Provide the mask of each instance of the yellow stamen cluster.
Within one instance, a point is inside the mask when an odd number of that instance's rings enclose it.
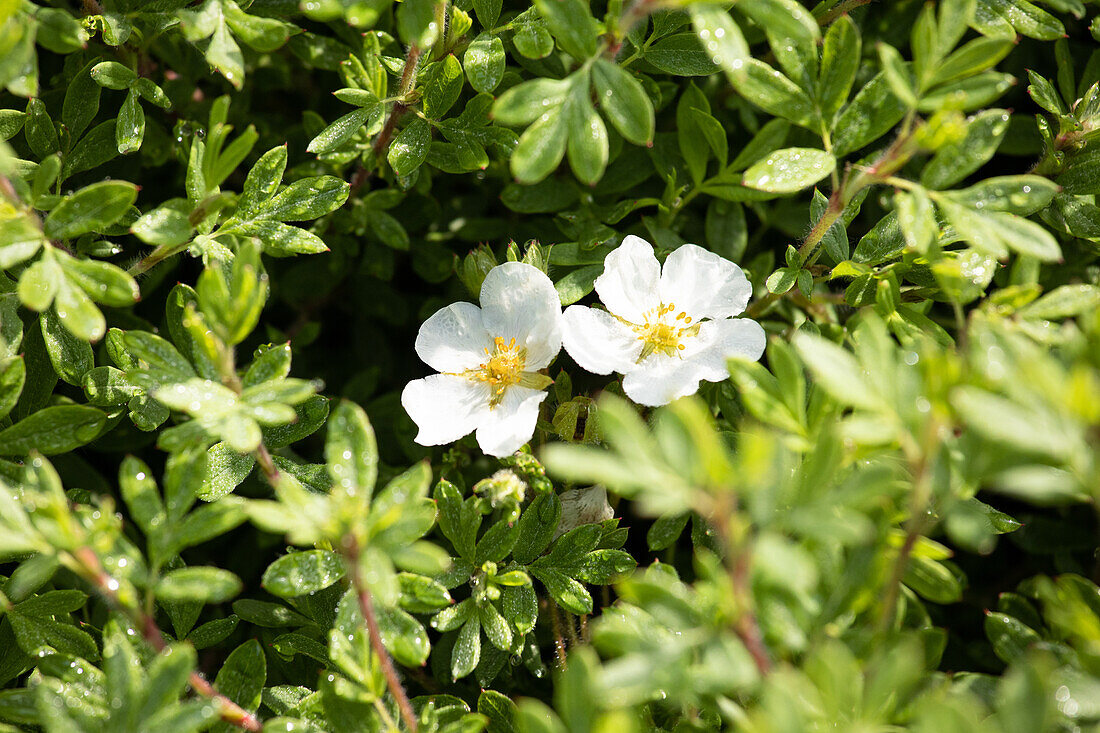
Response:
[[[695,335],[698,331],[698,325],[691,326],[692,317],[681,311],[672,316],[675,309],[675,303],[662,304],[662,306],[655,311],[646,314],[644,324],[630,324],[638,337],[645,344],[638,359],[638,363],[654,353],[663,353],[669,355],[676,355],[686,347],[681,343],[682,337]]]
[[[520,382],[526,362],[527,353],[525,348],[517,345],[515,337],[507,342],[501,337],[495,337],[494,342],[494,350],[484,349],[487,359],[474,370],[470,370],[468,376],[475,381],[484,382],[493,387],[493,396],[491,400],[491,407],[500,403],[507,388]]]

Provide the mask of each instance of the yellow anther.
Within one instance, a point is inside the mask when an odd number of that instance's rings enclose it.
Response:
[[[698,326],[688,326],[693,319],[681,310],[674,317],[670,316],[675,310],[675,303],[662,304],[656,309],[647,313],[643,324],[629,324],[644,345],[638,360],[640,362],[652,354],[661,353],[668,355],[677,355],[686,348],[680,341],[686,337],[694,336],[698,331]]]
[[[491,388],[493,396],[490,403],[494,408],[502,400],[507,388],[521,381],[526,363],[526,349],[521,346],[517,347],[516,338],[511,338],[508,342],[502,337],[495,337],[493,341],[493,351],[486,347],[484,350],[488,358],[475,369],[468,370],[464,375],[471,380],[488,384]]]

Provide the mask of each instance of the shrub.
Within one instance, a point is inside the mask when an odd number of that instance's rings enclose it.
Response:
[[[805,730],[1074,731],[1100,725],[1100,626],[1095,503],[1100,485],[1099,131],[1100,18],[1089,0],[868,0],[685,2],[651,0],[303,0],[8,0],[0,8],[0,458],[0,730],[407,730],[432,731]]]

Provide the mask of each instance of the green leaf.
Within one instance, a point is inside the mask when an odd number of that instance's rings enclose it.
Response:
[[[704,47],[696,33],[677,33],[659,40],[644,50],[644,59],[659,70],[674,76],[707,76],[717,72],[720,68]]]
[[[0,432],[0,455],[25,455],[35,450],[45,455],[65,453],[89,442],[98,436],[106,421],[106,415],[96,408],[74,405],[55,405],[38,411]]]
[[[236,37],[257,51],[264,53],[275,51],[286,43],[294,26],[274,18],[262,17],[243,12],[235,2],[228,2],[223,5],[226,22]]]
[[[431,136],[431,128],[427,120],[417,117],[395,137],[390,146],[387,158],[395,174],[402,177],[410,176],[427,158]]]
[[[190,207],[181,199],[174,199],[148,212],[137,219],[131,226],[131,232],[147,244],[173,246],[184,244],[192,238],[194,232],[188,217]]]
[[[424,115],[432,119],[441,119],[457,101],[463,85],[463,66],[453,54],[448,54],[444,59],[429,66],[422,74],[422,94]]]
[[[14,356],[4,359],[0,359],[0,420],[4,419],[16,405],[23,390],[26,378],[26,367],[24,358],[20,356]]]
[[[274,595],[281,597],[288,598],[310,594],[328,587],[344,576],[346,569],[341,559],[332,552],[325,550],[312,550],[287,554],[270,564],[264,573],[262,583],[263,587]]]
[[[551,113],[563,103],[574,87],[568,80],[540,78],[521,83],[507,90],[497,98],[492,107],[491,115],[499,124],[516,127],[530,124],[545,114]]]
[[[397,28],[399,36],[404,43],[418,46],[423,49],[431,47],[440,36],[443,30],[436,21],[436,16],[435,12],[436,4],[435,0],[407,0],[399,5],[396,12]]]
[[[342,116],[326,127],[308,144],[307,151],[312,153],[321,154],[331,152],[338,149],[364,127],[381,116],[382,108],[380,102],[376,104],[359,108]]]
[[[378,472],[378,452],[374,432],[365,412],[356,404],[344,400],[333,412],[329,420],[325,451],[326,462],[335,487],[349,496],[361,496],[366,503],[374,490]]]
[[[971,428],[987,439],[1013,448],[1026,454],[1043,454],[1062,458],[1072,449],[1072,443],[1049,417],[1006,398],[976,387],[964,386],[955,389],[950,397],[951,404]]]
[[[101,232],[120,219],[129,209],[136,199],[137,189],[134,184],[121,181],[104,181],[90,185],[66,197],[49,213],[43,224],[45,235],[53,239],[70,239],[89,232]]]
[[[577,614],[587,614],[592,612],[593,606],[592,597],[581,584],[558,569],[550,567],[531,568],[531,573],[543,583],[550,594],[563,608]]]
[[[925,253],[938,241],[939,228],[931,202],[923,188],[917,188],[909,192],[898,192],[895,197],[898,222],[905,237],[907,246],[916,252]]]
[[[904,583],[922,597],[936,603],[947,604],[959,601],[962,597],[963,588],[961,583],[952,571],[941,563],[919,555],[912,555],[909,560],[904,577]]]
[[[379,608],[377,611],[379,628],[384,645],[398,662],[409,667],[418,667],[424,664],[430,652],[431,645],[426,632],[421,624],[405,611],[394,608]]]
[[[91,78],[100,86],[115,90],[127,89],[138,79],[138,75],[134,71],[120,63],[112,61],[106,61],[96,64],[90,71]]]
[[[815,377],[818,384],[835,399],[842,404],[873,410],[881,408],[882,402],[878,396],[872,392],[866,381],[863,370],[850,352],[820,337],[801,332],[795,336],[793,344],[803,362]]]
[[[116,121],[116,141],[119,154],[128,154],[137,151],[141,147],[145,132],[145,115],[136,92],[132,88],[128,93]]]
[[[39,250],[44,242],[42,231],[36,223],[26,216],[17,216],[0,222],[0,269],[8,269],[34,256]]]
[[[984,622],[985,633],[992,645],[994,653],[1008,665],[1021,660],[1026,656],[1028,648],[1042,640],[1038,633],[1018,619],[1002,613],[987,611]]]
[[[1100,305],[1100,288],[1092,285],[1082,284],[1078,285],[1064,285],[1057,288],[1019,310],[1020,315],[1026,318],[1056,320],[1094,312]]]
[[[27,144],[36,157],[40,160],[60,150],[60,144],[55,125],[49,115],[43,102],[39,99],[33,99],[28,102],[24,127],[24,134]]]
[[[498,36],[492,36],[482,33],[468,46],[463,58],[463,66],[472,88],[477,92],[490,93],[498,86],[502,79],[505,71],[506,59],[503,43]]]
[[[573,84],[573,90],[566,102],[565,113],[565,125],[569,132],[567,147],[567,156],[573,172],[582,183],[593,185],[603,176],[609,157],[609,142],[606,127],[590,101],[587,79],[583,83]]]
[[[345,204],[351,188],[347,182],[333,176],[316,176],[296,181],[285,187],[263,205],[258,214],[258,218],[270,219],[282,222],[314,220],[329,213]]]
[[[75,284],[94,301],[111,307],[126,307],[135,303],[140,298],[140,291],[137,283],[131,275],[112,263],[88,259],[79,259],[63,256],[59,261],[69,281]]]
[[[689,10],[693,27],[702,45],[711,56],[712,60],[720,65],[732,82],[736,85],[735,76],[739,80],[743,78],[744,65],[751,57],[748,45],[740,29],[726,10],[716,6],[693,4]]]
[[[936,204],[955,228],[959,236],[976,248],[996,258],[1004,257],[1010,249],[1045,262],[1058,261],[1061,257],[1061,250],[1056,240],[1045,228],[1024,218],[1001,212],[972,210],[954,203],[942,197],[936,197]]]
[[[654,131],[654,115],[653,104],[639,81],[616,64],[602,59],[596,59],[592,69],[592,77],[597,99],[603,112],[614,127],[626,140],[638,145],[652,145]]]
[[[535,5],[540,16],[545,20],[550,32],[564,51],[579,61],[587,59],[596,53],[596,45],[599,32],[597,22],[593,17],[588,4],[585,0],[535,0]]]
[[[1050,81],[1029,69],[1028,74],[1030,83],[1026,91],[1038,105],[1055,115],[1064,115],[1066,111],[1058,92]]]
[[[219,568],[203,566],[181,568],[171,571],[159,580],[155,589],[156,596],[163,601],[172,602],[181,602],[222,603],[239,594],[243,586],[239,578],[231,572]]]
[[[884,75],[880,73],[867,82],[840,115],[834,126],[834,156],[843,156],[859,149],[879,138],[896,125],[905,115],[907,107],[892,90]]]
[[[983,111],[968,121],[966,133],[960,140],[940,148],[924,168],[921,174],[921,184],[933,189],[943,189],[955,184],[977,170],[992,158],[1008,130],[1009,116],[1007,110],[994,109]]]
[[[40,319],[40,325],[44,342],[55,372],[64,381],[75,386],[81,386],[84,376],[94,365],[94,358],[91,346],[86,342],[72,335],[63,325],[53,309],[49,309],[43,313]]]
[[[827,124],[831,124],[835,116],[847,101],[859,67],[861,51],[861,40],[858,28],[853,20],[846,13],[831,24],[824,36],[817,94],[818,106]]]
[[[750,167],[744,174],[743,185],[754,189],[777,193],[792,193],[811,186],[834,171],[836,166],[836,159],[825,151],[808,148],[787,148],[770,153],[766,158]]]
[[[950,191],[945,194],[953,201],[973,209],[980,209],[986,211],[1000,211],[1023,216],[1029,216],[1042,210],[1055,200],[1059,190],[1059,186],[1046,178],[1034,175],[1015,175],[988,178],[966,189]]]
[[[909,108],[917,108],[917,97],[913,87],[913,82],[909,68],[905,63],[897,49],[887,44],[880,42],[877,46],[883,77],[890,86],[895,95]]]
[[[253,638],[237,647],[228,657],[215,678],[214,687],[222,694],[232,700],[245,710],[252,712],[257,710],[260,703],[262,690],[267,678],[266,662],[264,653],[259,641]],[[233,729],[228,723],[220,723],[209,730],[224,733]]]
[[[97,64],[94,60],[89,62],[84,68],[74,75],[67,88],[63,104],[61,120],[68,130],[73,139],[79,139],[98,112],[101,94],[101,86],[91,77],[91,70]]]
[[[287,163],[287,147],[285,144],[273,148],[262,155],[251,168],[244,183],[237,207],[238,216],[249,217],[258,212],[275,194],[282,180]]]
[[[517,710],[516,704],[506,695],[491,689],[485,689],[480,693],[477,703],[477,712],[486,717],[489,721],[485,733],[513,733]]]
[[[17,643],[29,656],[52,649],[62,654],[89,659],[95,659],[99,656],[97,646],[90,635],[70,624],[56,621],[47,616],[26,615],[15,610],[6,614]]]
[[[244,59],[239,47],[232,37],[225,22],[221,22],[217,26],[211,37],[210,43],[205,52],[206,60],[220,72],[238,91],[243,87],[244,75]]]
[[[479,22],[484,29],[493,29],[499,17],[502,6],[502,0],[473,0],[473,7]]]
[[[519,537],[513,553],[513,560],[524,565],[529,564],[543,552],[553,538],[561,517],[562,505],[556,494],[551,492],[538,495],[524,511],[519,520]]]
[[[456,681],[470,674],[478,664],[481,650],[480,625],[478,616],[474,615],[468,619],[459,632],[452,651],[451,668],[452,679]]]
[[[543,113],[542,117],[528,128],[521,136],[510,160],[511,170],[518,182],[525,184],[534,184],[544,179],[556,169],[565,153],[568,133],[568,128],[560,108],[555,107]]]

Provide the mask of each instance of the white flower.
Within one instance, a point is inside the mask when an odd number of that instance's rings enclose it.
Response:
[[[694,244],[683,244],[669,255],[662,270],[651,245],[637,236],[629,236],[605,258],[605,269],[593,284],[608,311],[574,305],[565,310],[564,348],[580,366],[596,374],[623,373],[623,390],[636,404],[658,406],[697,392],[700,381],[722,381],[729,377],[727,359],[736,356],[759,360],[766,343],[764,329],[751,319],[734,318],[746,308],[752,288],[739,266]]]
[[[481,308],[466,302],[455,303],[436,312],[420,328],[414,348],[423,361],[441,373],[409,382],[402,394],[402,405],[420,429],[415,441],[422,445],[439,445],[453,442],[476,430],[477,443],[485,453],[499,457],[513,453],[532,437],[545,388],[553,381],[538,371],[547,367],[561,349],[562,315],[559,298],[551,281],[542,271],[528,264],[509,262],[492,269],[485,278],[480,293]]]

